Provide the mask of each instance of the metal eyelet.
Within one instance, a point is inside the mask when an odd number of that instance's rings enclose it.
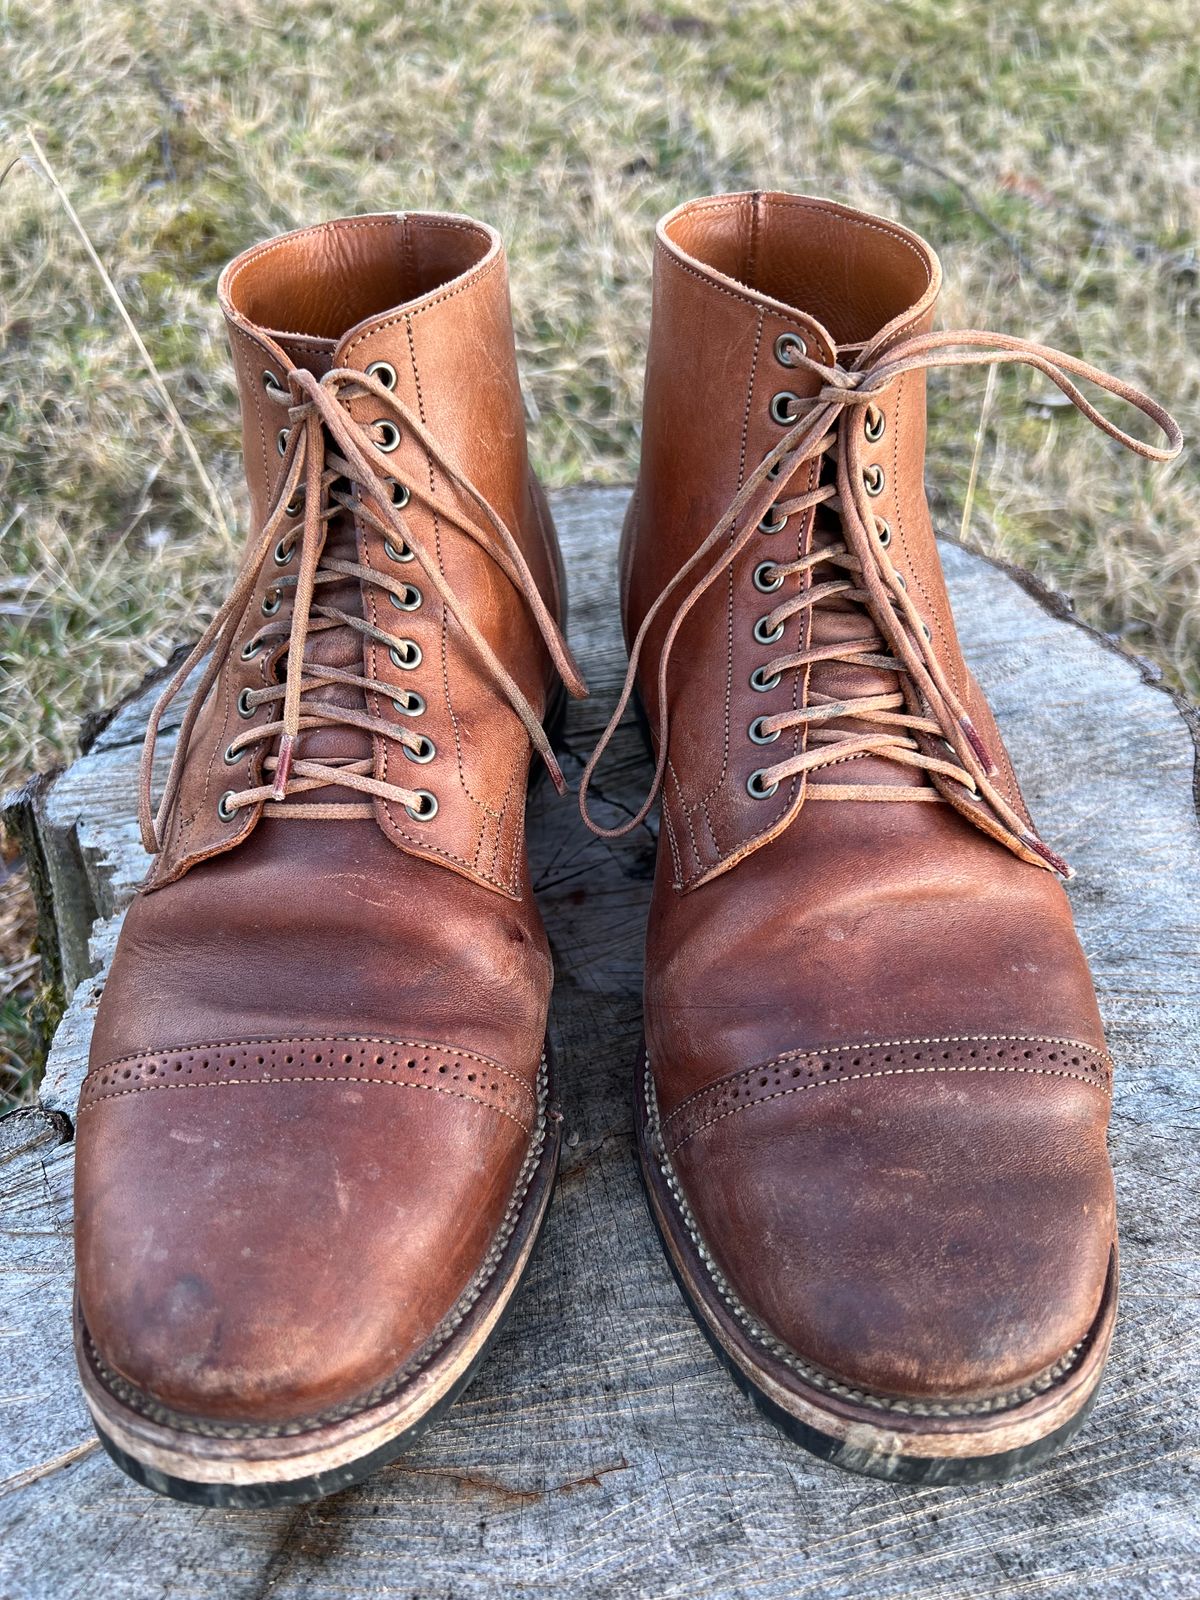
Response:
[[[287,450],[290,434],[290,430],[286,428],[282,428],[278,431],[277,438],[277,449],[278,453],[281,457],[285,455]]]
[[[882,493],[886,482],[886,476],[883,468],[877,463],[872,463],[863,470],[863,483],[867,493],[870,497],[875,497]]]
[[[408,612],[417,610],[422,605],[422,592],[413,585],[406,585],[404,596],[402,597],[389,590],[388,597],[392,605],[398,609]]]
[[[282,537],[276,545],[273,553],[274,563],[281,567],[289,564],[294,552],[295,544],[287,545]]]
[[[774,534],[782,530],[786,525],[789,518],[776,514],[776,505],[772,505],[758,524],[759,531],[765,534]]]
[[[285,514],[289,519],[296,519],[303,511],[304,489],[301,485],[283,509]]]
[[[753,575],[753,582],[756,589],[764,593],[770,593],[779,589],[784,582],[784,577],[773,562],[766,561],[759,564],[756,568]],[[772,573],[776,575],[772,579],[767,576]]]
[[[397,376],[395,368],[389,363],[382,360],[376,360],[367,365],[365,369],[365,375],[377,379],[387,390],[394,390],[397,382]]]
[[[391,480],[391,499],[394,506],[401,509],[409,504],[411,497],[411,492],[408,486],[396,480]]]
[[[772,630],[768,631],[766,625],[769,619],[765,616],[759,618],[754,627],[753,632],[754,639],[759,643],[765,645],[771,645],[776,643],[783,637],[785,630],[785,623],[781,622]]]
[[[392,702],[394,709],[400,714],[416,717],[424,714],[426,707],[426,703],[423,697],[415,691],[408,691],[404,700],[393,697]]]
[[[758,769],[750,775],[746,782],[747,791],[753,798],[760,799],[768,798],[778,790],[779,785],[778,781],[767,786],[762,785],[763,769]]]
[[[270,591],[265,595],[261,604],[262,615],[271,616],[278,612],[282,602],[282,598],[278,590]]]
[[[262,383],[265,391],[270,399],[276,403],[290,404],[291,397],[286,387],[279,382],[274,373],[269,370],[264,370],[262,374]]]
[[[799,364],[790,358],[793,353],[802,357],[807,355],[807,342],[798,334],[788,331],[780,334],[774,342],[774,355],[779,364],[787,368],[793,368]]]
[[[406,653],[403,657],[396,646],[389,647],[389,656],[393,664],[397,667],[404,670],[411,670],[417,667],[422,659],[422,652],[419,646],[415,641],[406,639],[401,641]]]
[[[401,441],[400,429],[395,423],[388,419],[376,419],[372,426],[382,432],[383,436],[381,440],[376,441],[376,447],[384,454],[395,452]]]
[[[435,796],[428,791],[418,791],[417,796],[419,809],[409,805],[405,808],[410,816],[417,821],[430,821],[438,812],[438,802]]]
[[[419,746],[415,748],[407,743],[402,744],[403,752],[407,758],[417,764],[425,764],[431,761],[436,755],[436,746],[431,738],[422,736]]]
[[[750,739],[755,743],[761,745],[773,743],[780,737],[780,730],[765,734],[762,730],[763,717],[757,717],[750,724],[747,731]]]
[[[887,520],[882,518],[875,518],[875,525],[876,531],[881,547],[886,548],[890,545],[892,538],[892,529]]]
[[[781,473],[784,461],[780,459],[767,471],[766,478],[773,481],[778,479]]]
[[[778,673],[766,676],[764,667],[758,667],[751,673],[749,681],[751,688],[758,692],[768,692],[776,688],[781,681],[782,675]]]
[[[899,586],[902,590],[907,591],[908,586],[905,578],[902,573],[896,572],[896,580]]]
[[[224,821],[232,820],[236,813],[236,808],[229,803],[236,798],[236,790],[229,790],[224,793],[217,802],[216,810],[219,817]]]
[[[932,642],[932,636],[931,631],[927,623],[922,620],[921,629],[923,634],[927,642]]]
[[[790,427],[798,421],[800,414],[798,408],[802,403],[800,397],[789,391],[781,391],[773,396],[770,405],[771,419],[781,426]]]
[[[869,404],[865,409],[864,422],[864,435],[868,442],[876,443],[883,437],[886,430],[886,417],[882,410]]]
[[[410,562],[415,558],[412,550],[406,545],[402,545],[399,549],[389,540],[384,540],[384,552],[393,562],[400,563]]]
[[[242,660],[247,661],[255,659],[266,647],[264,643],[252,638],[244,644],[240,653]]]
[[[234,765],[238,763],[246,753],[246,748],[235,750],[232,743],[226,747],[223,755],[223,759],[226,765]]]
[[[255,708],[249,702],[249,697],[252,691],[247,687],[239,693],[236,704],[236,708],[240,717],[247,719],[253,716]]]

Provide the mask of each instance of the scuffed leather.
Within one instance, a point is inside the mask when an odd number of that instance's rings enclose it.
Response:
[[[248,723],[236,711],[239,690],[267,684],[283,646],[245,662],[239,647],[262,621],[255,603],[197,726],[167,844],[126,916],[96,1022],[79,1119],[76,1176],[77,1284],[85,1336],[104,1381],[132,1387],[136,1408],[264,1434],[353,1411],[416,1360],[487,1266],[546,1128],[541,1067],[553,967],[526,869],[523,821],[531,742],[431,596],[411,620],[427,666],[421,682],[440,755],[421,775],[439,793],[440,811],[423,839],[411,839],[393,817],[303,820],[245,812],[224,824],[214,802],[229,784],[257,782],[258,764],[225,765],[221,751]],[[255,529],[269,512],[280,480],[276,436],[288,413],[262,382],[296,362],[318,373],[386,358],[436,439],[515,529],[552,612],[562,620],[563,594],[554,528],[528,468],[502,250],[494,232],[464,218],[397,215],[331,223],[258,246],[227,269],[221,286],[242,410],[246,469]],[[545,708],[552,665],[512,585],[457,530],[429,528],[445,573],[534,706]],[[390,665],[346,629],[317,642],[381,682],[372,709],[388,716]],[[379,559],[377,536],[349,517],[331,533],[367,566]],[[328,755],[369,734],[334,727],[316,731]],[[406,439],[396,471],[431,472],[426,455]],[[371,606],[356,580],[340,587],[339,604]]]
[[[1062,887],[1050,873],[1004,848],[948,804],[810,800],[800,779],[759,801],[745,787],[765,755],[746,735],[752,719],[805,701],[814,684],[835,698],[873,692],[889,676],[874,668],[821,664],[762,694],[749,688],[750,672],[770,654],[751,634],[770,604],[751,582],[759,561],[797,559],[813,536],[812,511],[794,516],[784,533],[757,536],[684,621],[668,676],[671,735],[646,953],[644,1024],[665,1150],[706,1246],[743,1307],[802,1359],[868,1390],[909,1397],[997,1396],[1052,1366],[1086,1335],[1100,1303],[1115,1237],[1112,1182],[1105,1146],[1110,1072],[1092,986]],[[813,394],[815,381],[775,360],[778,333],[800,332],[819,361],[930,327],[941,276],[934,252],[903,228],[831,203],[777,194],[745,194],[689,203],[659,223],[640,475],[621,544],[622,597],[627,638],[780,434],[767,409],[776,390]],[[1027,816],[991,715],[961,656],[925,499],[925,378],[910,373],[882,397],[883,438],[863,451],[886,472],[877,510],[892,526],[890,554],[929,626],[942,665],[997,760],[1004,797]],[[870,754],[809,776],[807,793],[823,782],[921,784],[921,773]],[[858,636],[852,610],[818,605],[798,619],[799,647]],[[651,632],[638,677],[652,730],[664,618]],[[787,492],[813,487],[816,469],[806,465]],[[847,1073],[847,1056],[872,1064]],[[1059,1070],[1057,1054],[1084,1066]]]

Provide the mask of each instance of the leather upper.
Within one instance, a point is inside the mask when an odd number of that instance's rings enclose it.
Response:
[[[763,749],[747,731],[764,714],[887,693],[899,680],[873,649],[861,663],[837,659],[837,646],[871,631],[862,603],[837,592],[790,617],[782,644],[759,642],[755,623],[791,593],[829,577],[803,558],[836,538],[835,512],[820,504],[756,533],[685,617],[667,672],[668,740],[658,861],[646,949],[645,1035],[665,1153],[715,1263],[748,1312],[805,1361],[872,1391],[915,1397],[997,1396],[1058,1361],[1085,1336],[1099,1308],[1114,1239],[1112,1180],[1105,1148],[1110,1069],[1092,987],[1062,886],[1032,852],[998,843],[989,819],[929,791],[923,801],[821,798],[821,785],[931,789],[927,772],[869,751],[790,780],[760,799],[746,781],[788,742],[801,751],[810,722]],[[831,203],[781,194],[743,194],[693,202],[664,218],[658,232],[641,469],[622,544],[622,597],[628,638],[781,435],[771,402],[782,390],[811,401],[821,380],[787,363],[789,335],[828,368],[930,327],[941,273],[932,250],[901,227]],[[911,372],[877,396],[869,434],[853,439],[858,467],[880,485],[873,507],[887,527],[888,551],[946,677],[996,761],[995,785],[1020,819],[1029,819],[991,715],[961,656],[924,491],[925,375]],[[657,741],[657,676],[667,614],[651,626],[639,669],[640,690]],[[809,650],[809,664],[760,692],[750,679],[774,653]],[[779,486],[779,500],[817,488],[826,467],[816,458]],[[782,589],[765,594],[755,581],[764,564],[798,563]],[[855,1054],[870,1068],[843,1071]]]
[[[310,636],[306,661],[344,671],[326,692],[349,710],[346,724],[301,727],[299,753],[409,768],[398,748],[361,727],[362,714],[398,718],[413,689],[436,757],[400,777],[436,794],[437,815],[420,823],[382,797],[347,819],[336,805],[363,798],[343,786],[321,791],[329,814],[297,815],[292,800],[219,814],[221,793],[261,782],[271,741],[239,757],[237,735],[277,714],[266,703],[246,716],[238,700],[287,672],[287,638],[253,649],[276,592],[285,618],[296,591],[271,587],[297,563],[268,560],[189,742],[179,793],[145,887],[128,912],[100,1007],[78,1121],[76,1232],[80,1312],[101,1379],[148,1414],[265,1434],[351,1413],[395,1382],[443,1338],[492,1266],[546,1131],[544,1036],[553,969],[527,874],[523,826],[531,740],[437,593],[422,577],[420,605],[400,616],[368,579],[342,573],[320,591],[321,606],[407,634],[420,650],[416,666],[398,668],[376,635],[334,625]],[[562,586],[553,528],[528,465],[502,249],[494,232],[463,217],[397,215],[346,219],[267,242],[234,261],[220,282],[241,400],[253,541],[277,507],[283,462],[278,436],[293,424],[289,373],[385,363],[434,444],[404,434],[388,463],[395,475],[454,499],[441,463],[452,463],[506,522],[552,615],[562,621]],[[539,713],[547,708],[552,667],[523,595],[497,560],[428,508],[414,486],[407,524],[433,552],[465,613]],[[408,576],[412,567],[365,517],[334,510],[322,558]],[[351,413],[370,424],[372,396],[348,391]]]

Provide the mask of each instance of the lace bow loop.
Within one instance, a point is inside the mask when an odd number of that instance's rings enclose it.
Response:
[[[818,702],[768,718],[771,736],[788,728],[809,730],[803,749],[759,771],[763,791],[853,755],[874,752],[926,773],[933,786],[805,785],[800,798],[937,800],[949,784],[988,807],[1010,847],[1069,876],[1070,868],[1033,833],[996,787],[999,767],[941,665],[931,637],[886,551],[862,471],[860,429],[849,424],[856,410],[875,404],[904,373],[950,366],[990,366],[1012,362],[1031,366],[1055,383],[1085,417],[1120,444],[1146,459],[1169,462],[1182,448],[1182,434],[1172,415],[1142,391],[1073,356],[1015,337],[975,330],[910,335],[880,351],[866,350],[847,368],[796,352],[793,359],[821,385],[790,428],[748,477],[729,507],[650,606],[633,642],[626,678],[616,707],[586,766],[578,793],[581,816],[592,832],[609,839],[626,834],[645,820],[662,787],[669,750],[668,675],[672,650],[687,614],[744,550],[774,499],[776,477],[788,479],[800,464],[836,447],[836,485],[826,484],[786,502],[787,515],[826,502],[840,522],[845,547],[818,547],[784,570],[809,569],[823,562],[842,565],[854,578],[815,586],[801,598],[781,603],[767,618],[772,630],[830,594],[851,592],[868,613],[887,655],[878,662],[896,672],[909,688],[892,696],[864,695],[830,707]],[[656,672],[657,750],[654,774],[645,799],[634,815],[611,829],[595,822],[586,804],[590,783],[632,696],[647,635],[689,576],[691,585],[669,614]],[[1085,396],[1076,378],[1110,394],[1141,412],[1165,436],[1165,447],[1146,443],[1116,424]],[[830,658],[858,665],[877,663],[869,642],[779,655],[762,669],[768,677]],[[955,759],[951,763],[931,753],[931,741],[944,741]],[[836,716],[842,727],[823,727]]]

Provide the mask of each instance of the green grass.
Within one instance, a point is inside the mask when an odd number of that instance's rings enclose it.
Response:
[[[827,194],[901,218],[936,244],[947,273],[942,325],[993,327],[1062,346],[1139,383],[1167,402],[1193,437],[1200,419],[1200,164],[1196,136],[1200,54],[1194,10],[1173,0],[862,3],[676,4],[477,0],[402,6],[391,0],[208,1],[0,3],[0,135],[10,156],[25,153],[24,127],[35,128],[129,309],[236,524],[241,511],[236,410],[214,292],[221,263],[254,240],[325,216],[367,209],[451,207],[490,220],[507,238],[536,465],[548,483],[628,480],[634,474],[653,220],[683,197],[732,187],[771,186]],[[70,756],[81,713],[118,695],[212,615],[235,557],[143,363],[52,191],[26,163],[0,189],[0,454],[3,566],[0,575],[0,780]],[[1200,534],[1195,457],[1155,470],[1124,455],[1073,413],[1038,411],[1028,378],[1005,374],[994,389],[968,538],[1073,593],[1083,616],[1159,662],[1174,683],[1200,689]],[[934,382],[929,475],[941,524],[956,531],[984,392],[976,376],[952,372]]]

